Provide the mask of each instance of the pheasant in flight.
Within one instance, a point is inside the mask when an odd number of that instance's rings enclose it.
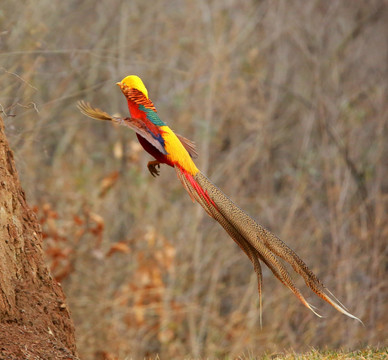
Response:
[[[262,295],[262,274],[261,261],[267,266],[278,280],[292,291],[301,302],[316,315],[321,317],[306,300],[300,291],[296,286],[283,262],[290,264],[296,273],[302,276],[307,286],[320,297],[340,312],[361,322],[362,321],[350,313],[346,309],[307,266],[303,260],[287,245],[281,240],[259,224],[233,202],[198,169],[193,160],[197,155],[194,143],[187,139],[173,132],[160,118],[153,103],[149,98],[147,89],[140,78],[134,75],[130,75],[117,83],[127,100],[130,116],[125,118],[114,117],[99,109],[83,101],[78,102],[78,107],[83,114],[94,119],[111,121],[128,127],[135,131],[139,142],[147,152],[156,159],[148,163],[148,169],[153,176],[158,176],[160,164],[167,164],[175,169],[178,177],[193,201],[197,201],[202,206],[209,216],[217,220],[230,236],[245,253],[252,263],[257,276],[260,305],[260,319],[261,321]]]

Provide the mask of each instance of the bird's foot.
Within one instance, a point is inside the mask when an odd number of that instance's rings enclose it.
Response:
[[[157,169],[160,169],[160,162],[156,161],[149,161],[147,165],[148,169],[153,177],[159,176],[160,171]]]

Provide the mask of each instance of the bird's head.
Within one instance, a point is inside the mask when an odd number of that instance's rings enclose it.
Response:
[[[130,89],[135,89],[139,91],[144,94],[144,95],[148,100],[148,92],[143,82],[138,76],[134,75],[129,75],[119,82],[116,83],[124,94],[126,96]]]

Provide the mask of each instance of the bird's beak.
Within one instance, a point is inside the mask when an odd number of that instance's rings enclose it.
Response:
[[[120,83],[122,82],[117,82],[116,85],[118,85],[120,88],[122,84]]]

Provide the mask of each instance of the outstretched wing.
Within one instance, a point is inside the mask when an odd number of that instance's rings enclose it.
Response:
[[[116,122],[116,118],[110,115],[102,110],[98,108],[94,108],[88,103],[83,100],[79,100],[81,101],[78,101],[77,106],[81,113],[93,119],[100,120],[112,121]]]
[[[167,153],[163,145],[161,144],[160,139],[153,134],[142,120],[133,118],[123,118],[112,116],[100,109],[92,107],[90,104],[82,100],[77,103],[78,109],[85,115],[89,117],[94,119],[106,121],[110,121],[129,127],[146,140],[156,148],[163,154],[167,154]],[[198,156],[194,142],[193,142],[182,136],[178,134],[176,134],[178,138],[189,154],[193,158],[197,158]]]
[[[168,154],[164,147],[158,136],[156,136],[153,134],[142,120],[133,118],[123,118],[112,116],[100,109],[92,107],[90,104],[84,101],[79,101],[77,106],[82,113],[87,116],[94,119],[99,120],[111,121],[116,123],[122,125],[129,127],[146,140],[152,145],[159,151],[163,154]]]

